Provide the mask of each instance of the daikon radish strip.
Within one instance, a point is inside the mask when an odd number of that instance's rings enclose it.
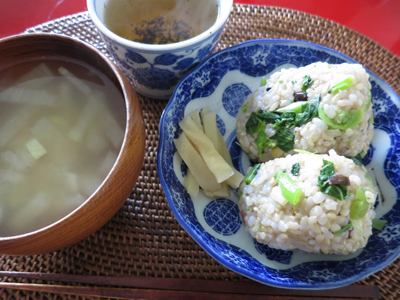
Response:
[[[28,81],[28,80],[46,77],[53,78],[53,73],[47,65],[46,63],[41,63],[36,67],[32,69],[32,70],[25,74],[17,80],[20,82]]]
[[[88,132],[87,136],[84,141],[85,145],[85,148],[92,152],[92,153],[97,155],[98,154],[102,152],[107,148],[108,142],[105,137],[104,134],[100,133],[98,129],[95,129],[91,128]]]
[[[53,205],[49,210],[49,213],[55,214],[59,215],[59,218],[64,217],[66,212],[71,212],[81,205],[87,198],[82,195],[82,194],[78,193],[65,198],[60,205],[56,206],[57,205]]]
[[[47,106],[55,106],[56,96],[51,94],[44,90],[39,90],[28,88],[15,87],[11,87],[1,92],[0,93],[0,101],[5,102],[19,104],[25,104]]]
[[[30,89],[34,89],[38,90],[50,84],[51,84],[51,82],[55,80],[55,77],[53,76],[51,77],[46,77],[34,78],[26,80],[17,84],[13,85],[13,87],[17,88]]]
[[[11,116],[10,119],[5,122],[0,128],[0,147],[4,146],[9,140],[13,137],[30,122],[35,114],[39,110],[39,106],[31,106],[33,107],[25,108],[20,110],[16,113]]]
[[[44,193],[40,193],[40,194],[33,198],[27,203],[21,206],[15,213],[13,217],[9,219],[9,227],[15,232],[25,232],[29,228],[25,228],[27,224],[32,223],[43,216],[43,212],[49,207],[49,202],[46,198]]]
[[[35,160],[33,158],[30,154],[26,147],[19,147],[15,150],[15,154],[19,157],[18,158],[23,161],[26,166],[32,166]]]
[[[71,127],[70,123],[70,119],[65,117],[65,116],[57,114],[51,114],[53,115],[49,115],[47,118],[51,124],[52,124],[57,128],[61,128],[61,130],[67,130]]]
[[[195,110],[193,111],[192,111],[190,115],[193,120],[196,124],[199,129],[202,130],[203,130],[203,126],[200,118],[199,110]]]
[[[47,152],[46,150],[38,140],[34,137],[27,142],[26,141],[26,146],[33,158],[37,160],[46,154]]]
[[[85,95],[88,96],[91,94],[92,94],[92,89],[89,85],[84,82],[85,80],[78,79],[76,76],[65,68],[64,67],[60,67],[58,70],[58,72],[62,75],[68,80],[79,90]]]
[[[213,191],[203,190],[204,194],[209,198],[211,199],[222,198],[228,198],[230,195],[230,190],[227,184],[226,183],[222,183],[221,186],[221,188],[215,191]]]
[[[187,174],[187,175],[185,179],[184,186],[187,191],[192,198],[194,198],[198,195],[199,191],[199,185],[196,180],[189,168],[188,167]]]
[[[1,159],[10,166],[11,169],[14,169],[20,171],[24,170],[27,166],[28,165],[13,152],[9,150],[5,151],[6,152],[1,153]]]
[[[64,189],[64,191],[66,191],[74,193],[78,193],[80,184],[78,178],[78,174],[74,172],[65,170],[62,172],[56,172],[56,173],[52,175],[52,178],[56,184],[57,185],[61,185]]]
[[[191,118],[184,118],[179,124],[182,129],[185,133],[189,140],[195,145],[208,168],[214,175],[218,183],[221,183],[230,177],[235,173],[232,169],[225,161],[215,148],[211,140],[199,129]]]
[[[91,196],[99,187],[101,184],[103,180],[100,176],[94,175],[95,174],[86,173],[85,176],[81,176],[82,180],[80,180],[80,189],[83,195],[87,197],[87,198]]]
[[[100,107],[104,111],[102,123],[105,131],[106,136],[107,136],[115,148],[119,150],[122,144],[125,132],[125,129],[122,128],[116,120],[104,106]],[[103,103],[105,100],[103,96],[103,98]]]
[[[80,142],[85,134],[87,130],[88,127],[96,115],[98,110],[98,103],[96,103],[96,99],[89,99],[85,106],[83,108],[80,113],[77,121],[68,134],[69,138],[78,142]]]
[[[48,144],[49,142],[58,144],[60,143],[64,143],[64,138],[62,134],[46,117],[42,117],[42,118],[35,122],[34,126],[30,128],[31,133],[40,141]]]
[[[4,197],[11,193],[11,192],[13,188],[13,186],[11,184],[2,182],[1,184],[0,182],[0,197]]]
[[[10,183],[14,185],[15,184],[21,180],[22,176],[23,175],[19,172],[15,170],[9,169],[0,169],[0,183]]]
[[[219,130],[216,123],[216,112],[214,111],[210,111],[208,112],[203,114],[202,117],[204,132],[207,136],[213,143],[217,151],[221,154],[219,150],[219,143],[218,134]]]
[[[65,172],[63,177],[66,179],[62,182],[65,184],[68,186],[69,186],[70,190],[74,192],[77,192],[79,188],[78,185],[79,187],[78,181],[78,177],[76,173],[69,172]],[[62,172],[61,174],[63,174]]]
[[[99,174],[103,176],[103,177],[107,176],[113,166],[116,161],[118,155],[117,153],[113,151],[109,151],[106,156],[104,160],[101,164],[99,168]]]
[[[178,152],[183,160],[191,171],[193,176],[201,187],[208,190],[213,191],[218,189],[221,187],[220,185],[203,160],[192,145],[184,133],[182,133],[179,138],[174,140],[174,143],[176,147]]]

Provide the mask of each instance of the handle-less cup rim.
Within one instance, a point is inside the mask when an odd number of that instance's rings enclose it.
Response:
[[[123,45],[133,48],[140,49],[144,51],[167,51],[179,49],[187,47],[202,41],[208,37],[212,35],[223,27],[230,14],[233,4],[233,0],[216,0],[219,6],[219,12],[217,18],[215,22],[209,29],[194,37],[183,41],[169,44],[147,44],[135,42],[121,37],[110,30],[105,26],[103,22],[99,17],[97,12],[96,3],[99,0],[87,0],[87,7],[90,15],[95,25],[100,31],[111,39]]]

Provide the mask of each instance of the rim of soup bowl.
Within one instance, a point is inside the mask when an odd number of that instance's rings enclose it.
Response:
[[[87,7],[92,20],[96,26],[102,33],[106,35],[113,40],[123,45],[144,51],[164,51],[177,50],[191,46],[201,42],[205,40],[210,36],[211,36],[223,27],[229,16],[231,12],[233,4],[233,0],[220,0],[220,11],[215,22],[211,27],[200,34],[196,36],[186,40],[179,42],[167,44],[148,44],[136,42],[123,38],[109,30],[100,19],[97,13],[95,5],[96,0],[87,0]]]
[[[97,69],[104,69],[108,72],[107,76],[111,75],[115,78],[110,78],[114,83],[118,83],[117,87],[122,93],[125,104],[125,127],[123,141],[116,160],[113,166],[106,177],[95,191],[82,204],[62,218],[44,227],[30,232],[8,237],[0,237],[0,253],[10,255],[33,255],[57,250],[69,246],[82,240],[103,226],[116,214],[128,197],[134,186],[140,173],[144,158],[145,138],[144,125],[142,113],[137,95],[123,73],[114,63],[98,50],[90,45],[72,37],[51,33],[25,33],[0,39],[0,55],[4,45],[11,47],[20,47],[24,40],[32,42],[46,43],[51,44],[50,49],[55,44],[48,42],[72,43],[78,46],[71,51],[71,58],[82,61],[82,59],[73,55],[86,51],[87,55],[95,55],[94,59],[98,60],[97,64],[88,64]],[[39,52],[31,57],[43,58],[43,54]],[[65,57],[54,52],[54,57]],[[135,152],[130,148],[138,146]],[[87,220],[92,218],[91,222]]]

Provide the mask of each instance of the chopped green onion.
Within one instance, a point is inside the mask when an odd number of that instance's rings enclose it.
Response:
[[[321,156],[321,155],[314,153],[304,150],[298,149],[294,149],[294,152],[299,153],[307,154],[312,155],[314,155]]]
[[[302,78],[304,78],[304,81],[302,86],[302,90],[305,94],[308,87],[315,81],[308,75],[306,75]]]
[[[365,191],[361,189],[357,189],[356,193],[350,207],[350,218],[353,219],[359,219],[365,216],[369,208],[369,203],[368,203],[365,195]]]
[[[337,119],[340,119],[340,123],[335,120],[328,117],[325,112],[322,106],[319,106],[318,111],[318,116],[330,129],[334,129],[345,130],[349,128],[355,128],[361,121],[363,116],[363,112],[362,108],[356,110],[352,110],[348,111],[338,109],[337,112]]]
[[[296,113],[301,113],[303,110],[303,106],[306,107],[308,103],[306,102],[302,102],[298,101],[300,102],[294,102],[284,107],[280,108],[277,110],[276,111],[277,113],[281,112],[292,111]]]
[[[294,86],[297,82],[298,81],[291,81],[291,82]]]
[[[348,78],[339,83],[335,85],[329,90],[328,91],[329,94],[335,94],[340,90],[344,90],[349,88],[353,83],[354,82],[353,77],[348,77]]]
[[[244,114],[247,110],[247,105],[243,105],[242,107],[241,105],[241,109]]]
[[[282,170],[280,172],[275,175],[275,178],[278,182],[278,184],[281,190],[283,197],[292,204],[295,205],[301,200],[303,193],[302,189],[298,186],[288,174]]]
[[[362,150],[362,151],[358,153],[355,157],[356,159],[360,160],[365,157],[366,154],[364,150]]]
[[[261,80],[260,87],[265,86],[267,82],[266,76],[265,78],[264,76]]]
[[[280,80],[279,83],[282,84],[285,82],[282,80]]]
[[[238,191],[238,195],[240,198],[243,194],[243,192],[242,191]]]
[[[383,229],[383,228],[387,223],[387,221],[386,220],[374,219],[372,221],[372,227],[377,230],[379,230],[379,231]]]
[[[353,222],[349,221],[348,225],[347,225],[339,230],[335,232],[332,233],[335,234],[336,234],[336,235],[344,233],[346,231],[352,227],[352,223]]]
[[[261,164],[256,164],[258,165],[255,165],[252,169],[247,175],[244,180],[246,184],[250,184],[251,182],[257,174],[257,173],[261,166]]]

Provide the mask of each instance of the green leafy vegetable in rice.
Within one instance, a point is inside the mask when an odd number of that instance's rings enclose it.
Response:
[[[283,69],[272,74],[269,79],[263,78],[261,87],[248,96],[238,113],[236,120],[237,137],[242,147],[252,160],[264,161],[294,153],[295,149],[325,154],[332,148],[342,155],[354,157],[361,152],[367,153],[373,134],[373,120],[369,76],[361,65],[344,63],[339,65],[331,65],[327,63],[320,62],[299,68]]]

